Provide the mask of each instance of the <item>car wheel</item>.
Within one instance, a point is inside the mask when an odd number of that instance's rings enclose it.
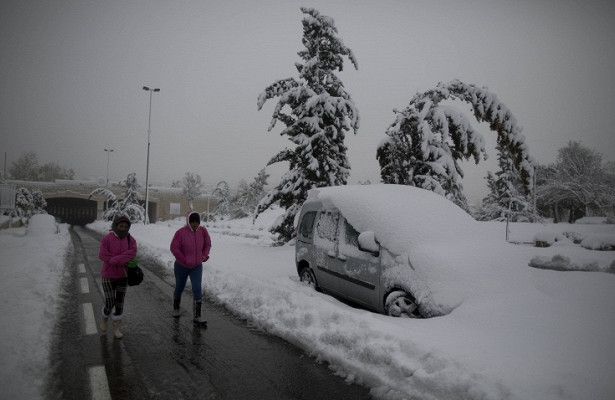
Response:
[[[312,287],[316,290],[318,290],[318,287],[315,276],[309,267],[306,267],[301,270],[300,277],[300,281]]]
[[[387,315],[395,317],[416,318],[420,318],[421,316],[417,305],[414,300],[413,296],[402,290],[397,290],[392,292],[386,297],[385,304],[385,310]]]

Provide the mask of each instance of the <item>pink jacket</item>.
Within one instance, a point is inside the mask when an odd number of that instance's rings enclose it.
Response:
[[[103,261],[101,276],[104,278],[122,278],[126,276],[124,265],[133,258],[136,257],[137,251],[137,245],[136,241],[133,237],[120,239],[114,232],[110,232],[102,239],[99,252],[99,259]]]
[[[196,231],[193,231],[188,222],[189,216],[192,212],[188,212],[186,216],[186,225],[175,232],[170,247],[170,249],[179,264],[187,268],[194,268],[208,259],[211,246],[211,240],[207,230],[204,226],[199,226]]]

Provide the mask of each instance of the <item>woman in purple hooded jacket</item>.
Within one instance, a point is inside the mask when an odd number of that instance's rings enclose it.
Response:
[[[127,288],[127,279],[125,269],[125,265],[137,255],[137,242],[129,235],[129,231],[131,223],[128,217],[120,215],[113,220],[110,232],[102,239],[99,251],[99,258],[103,263],[101,272],[102,284],[105,297],[105,303],[102,313],[102,318],[100,328],[102,332],[106,332],[107,328],[107,322],[110,316],[113,320],[114,334],[115,338],[121,339],[123,335],[120,330],[120,324],[123,317],[124,300]]]
[[[209,259],[209,254],[211,247],[211,240],[208,232],[206,228],[200,225],[200,218],[199,213],[193,211],[189,211],[186,216],[186,225],[175,232],[170,246],[170,250],[175,257],[174,270],[176,285],[174,292],[173,313],[174,317],[180,317],[180,303],[182,294],[189,276],[192,285],[194,322],[200,324],[206,324],[206,322],[201,316],[202,294],[202,283],[203,263]]]

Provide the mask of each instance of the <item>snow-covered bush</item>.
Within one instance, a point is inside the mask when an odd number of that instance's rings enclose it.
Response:
[[[544,269],[550,269],[554,270],[563,271],[571,270],[571,263],[570,258],[563,256],[559,255],[555,255],[550,259],[547,257],[542,257],[538,256],[531,259],[529,263],[529,267]]]
[[[615,236],[606,234],[592,234],[594,235],[589,235],[582,240],[581,246],[587,249],[594,250],[615,250]]]
[[[37,235],[56,234],[59,232],[59,228],[53,216],[48,214],[37,214],[32,216],[29,220],[26,230],[26,235]]]
[[[576,232],[563,232],[563,235],[576,244],[580,244],[583,240],[584,239],[584,235]]]
[[[90,193],[89,198],[95,195],[104,196],[109,207],[103,213],[103,219],[110,221],[119,215],[127,215],[132,222],[141,221],[145,221],[145,208],[140,204],[142,197],[139,191],[141,187],[136,178],[136,173],[130,173],[125,180],[120,183],[124,190],[124,199],[117,198],[115,194],[107,188],[99,188],[95,189]]]
[[[26,222],[32,215],[46,213],[45,208],[47,205],[46,201],[43,196],[41,191],[38,189],[31,191],[24,187],[21,187],[16,190],[15,199],[15,214]]]
[[[615,260],[608,267],[602,266],[596,261],[589,261],[579,264],[572,262],[570,258],[562,255],[554,255],[552,258],[537,256],[531,259],[528,265],[533,268],[544,269],[559,271],[575,271],[598,272],[615,273]]]
[[[565,237],[561,234],[552,232],[542,231],[544,232],[538,232],[534,237],[534,242],[536,247],[549,247],[558,241],[562,241]]]

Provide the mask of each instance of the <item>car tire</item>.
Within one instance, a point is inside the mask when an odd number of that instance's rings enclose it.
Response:
[[[305,267],[301,270],[300,275],[300,280],[301,282],[310,286],[316,290],[318,291],[319,289],[315,276],[312,270],[309,267]]]
[[[418,305],[416,303],[414,297],[405,291],[401,290],[395,290],[388,294],[385,301],[385,311],[387,315],[395,317],[414,318],[419,318],[421,317]]]

